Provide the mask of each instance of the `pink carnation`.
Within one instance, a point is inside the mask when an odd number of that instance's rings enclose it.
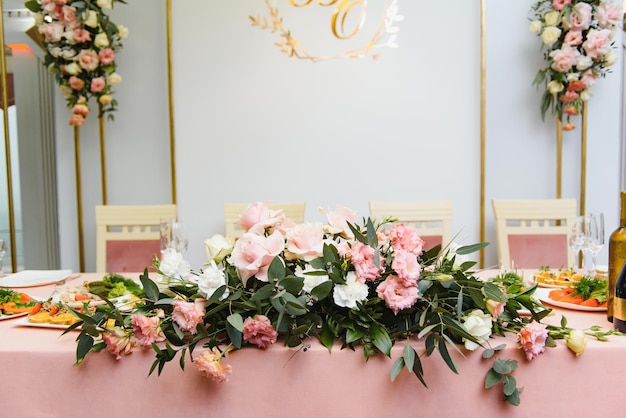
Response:
[[[115,54],[112,48],[104,48],[98,53],[98,57],[100,61],[103,65],[108,65],[114,62]]]
[[[160,318],[156,316],[148,317],[141,314],[136,314],[131,316],[131,323],[135,337],[141,346],[150,346],[152,343],[157,342],[164,341],[165,337],[159,326],[159,322]]]
[[[579,94],[573,91],[567,91],[567,92],[563,94],[560,98],[560,101],[564,103],[569,103],[574,101],[579,98]]]
[[[250,317],[246,318],[243,324],[243,337],[245,341],[263,349],[276,342],[278,334],[267,317],[263,315],[255,315],[254,318]]]
[[[77,61],[80,67],[88,71],[93,71],[98,68],[99,64],[99,60],[97,54],[90,50],[81,50],[77,57]]]
[[[103,91],[106,85],[106,83],[104,77],[94,77],[91,82],[90,91],[94,93],[98,93]]]
[[[383,299],[388,307],[396,314],[400,311],[412,307],[418,299],[418,290],[416,286],[412,286],[406,287],[401,279],[396,276],[391,275],[377,286],[376,291],[379,297]]]
[[[78,28],[74,30],[74,38],[75,42],[79,43],[83,43],[91,40],[91,33],[85,29],[83,28]]]
[[[116,327],[110,331],[106,331],[102,333],[102,339],[110,353],[116,356],[116,360],[119,360],[123,355],[130,354],[136,342],[132,333],[127,332],[120,328]]]
[[[204,372],[207,376],[220,383],[228,381],[228,375],[232,373],[232,367],[227,364],[222,364],[222,355],[216,347],[211,350],[204,350],[199,354],[194,355],[194,362],[200,371]]]
[[[529,361],[532,360],[545,351],[545,343],[548,336],[547,325],[541,324],[533,320],[522,329],[520,331],[518,335],[518,339]]]
[[[377,267],[374,261],[375,257],[375,249],[358,241],[353,244],[351,254],[351,259],[354,266],[357,278],[362,284],[366,281],[372,281],[380,277],[383,270],[382,266]]]
[[[403,224],[395,224],[390,231],[390,235],[394,251],[404,250],[412,253],[418,257],[423,251],[424,241],[419,236],[413,227]]]
[[[71,126],[82,126],[86,121],[84,116],[80,114],[73,113],[68,120],[68,124]]]
[[[205,309],[204,305],[205,301],[201,299],[197,299],[195,302],[175,301],[172,304],[174,307],[172,314],[173,321],[178,325],[181,330],[190,332],[192,334],[197,334],[197,325],[203,322],[203,317],[205,313]]]
[[[417,257],[411,252],[401,250],[396,252],[392,264],[393,269],[406,286],[414,286],[419,278],[421,273],[421,267],[417,260]]]
[[[83,80],[78,77],[75,76],[71,76],[69,79],[69,84],[72,89],[76,90],[80,90],[83,88],[84,84]]]
[[[565,5],[571,4],[571,0],[553,0],[552,3],[552,7],[556,10],[561,10],[563,9]]]

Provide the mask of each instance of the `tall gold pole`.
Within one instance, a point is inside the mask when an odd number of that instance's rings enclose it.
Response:
[[[485,159],[486,139],[485,135],[486,117],[486,111],[485,107],[486,103],[486,0],[481,0],[480,6],[481,10],[480,24],[481,24],[480,40],[481,44],[480,61],[481,92],[480,101],[480,242],[485,242]],[[480,250],[479,263],[480,268],[484,268],[485,250]]]
[[[580,165],[581,169],[580,190],[580,216],[584,215],[586,208],[585,209],[586,203],[586,159],[587,137],[587,100],[583,101],[581,119],[582,117],[581,126],[581,161]]]
[[[10,235],[9,239],[11,252],[11,265],[13,273],[17,271],[17,250],[15,232],[15,219],[14,208],[12,174],[10,138],[9,133],[8,104],[7,75],[3,19],[3,12],[2,3],[0,0],[0,65],[3,111],[5,152],[8,199],[9,231]]]
[[[172,33],[171,10],[171,0],[166,0],[166,22],[167,44],[167,57],[168,79],[168,93],[169,113],[170,135],[171,180],[172,200],[173,205],[177,203],[176,180],[175,149],[174,109],[173,98],[172,56]]]
[[[556,168],[556,198],[559,199],[562,197],[562,157],[563,139],[563,135],[562,122],[560,118],[561,117],[557,117],[557,135],[556,133],[557,141],[557,145]]]
[[[106,166],[106,156],[105,133],[105,126],[104,115],[102,115],[102,109],[103,105],[99,104],[99,126],[100,148],[101,175],[102,201],[102,205],[107,205],[107,189]]]
[[[85,272],[84,251],[83,226],[82,211],[82,195],[81,176],[80,153],[80,131],[78,126],[74,126],[74,133],[75,157],[76,194],[77,206],[78,239],[79,251],[79,263],[81,272]]]

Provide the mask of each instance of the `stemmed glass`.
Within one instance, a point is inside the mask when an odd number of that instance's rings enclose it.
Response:
[[[0,276],[4,275],[3,274],[3,258],[5,254],[6,250],[6,242],[4,239],[0,239]]]
[[[592,268],[589,273],[594,277],[596,273],[596,263],[597,255],[604,246],[605,242],[604,223],[604,219],[603,212],[599,214],[589,214],[587,219],[586,238],[586,243],[585,247],[592,257]]]
[[[173,222],[172,225],[172,230],[171,232],[172,236],[170,244],[170,247],[176,251],[182,254],[186,252],[188,248],[189,240],[187,235],[185,226],[183,222]]]
[[[572,225],[570,234],[568,239],[568,243],[570,247],[574,251],[576,256],[578,260],[577,266],[582,267],[583,265],[582,250],[585,249],[587,244],[586,231],[587,217],[580,216],[576,217],[574,222]]]

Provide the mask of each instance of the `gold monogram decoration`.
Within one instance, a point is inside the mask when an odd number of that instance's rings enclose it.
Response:
[[[275,1],[265,0],[265,4],[269,12],[268,16],[250,16],[252,25],[279,34],[280,38],[275,44],[281,51],[289,56],[314,62],[332,59],[345,58],[364,58],[370,54],[375,61],[381,55],[374,50],[386,47],[394,48],[398,47],[396,41],[399,28],[393,25],[397,22],[401,21],[405,18],[398,14],[397,0],[384,0],[384,6],[381,11],[382,15],[379,22],[371,27],[366,25],[367,9],[367,0],[289,0],[289,4],[296,9],[306,9],[320,16],[319,7],[331,8],[332,12],[330,16],[330,31],[332,38],[340,42],[353,41],[350,49],[325,55],[310,54],[294,35],[292,31],[286,28],[283,23],[285,16],[280,13]]]

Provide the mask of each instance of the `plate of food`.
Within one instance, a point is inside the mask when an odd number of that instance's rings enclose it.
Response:
[[[536,290],[535,294],[542,302],[550,305],[574,310],[599,312],[607,310],[607,281],[604,279],[585,277],[572,286],[552,289],[545,288]]]
[[[573,269],[560,269],[556,271],[553,271],[549,269],[542,269],[534,274],[533,277],[539,287],[552,288],[557,288],[570,287],[583,278],[584,274],[577,272]]]
[[[80,320],[79,318],[74,315],[68,307],[61,303],[49,300],[42,303],[39,309],[29,314],[25,317],[16,322],[17,325],[50,328],[64,329]]]
[[[0,287],[18,288],[42,286],[51,284],[60,283],[68,279],[72,275],[72,270],[24,270],[19,272],[5,276],[0,278]]]
[[[25,293],[15,291],[8,289],[0,288],[0,320],[6,320],[20,317],[28,315],[29,313],[38,308],[41,303]]]

